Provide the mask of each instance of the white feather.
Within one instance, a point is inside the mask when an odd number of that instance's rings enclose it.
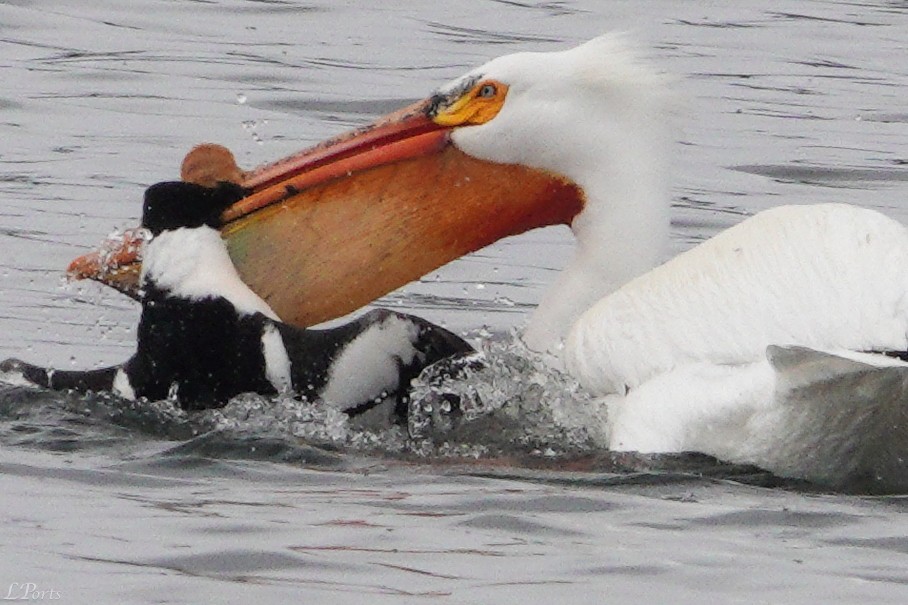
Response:
[[[173,295],[192,300],[197,300],[215,296],[223,297],[232,303],[241,313],[252,314],[258,312],[278,322],[278,317],[268,304],[250,289],[239,277],[218,231],[207,227],[189,229],[185,228],[163,232],[144,245],[141,280],[143,284],[149,279],[160,288],[170,291]]]
[[[600,395],[632,389],[656,375],[688,363],[742,364],[759,360],[768,346],[796,344],[816,349],[875,350],[908,350],[908,232],[903,225],[873,211],[844,205],[784,206],[758,214],[631,282],[593,306],[575,324],[564,348],[567,366],[586,388]]]
[[[112,392],[121,397],[130,400],[136,400],[135,392],[125,371],[121,368],[116,372],[112,386]]]
[[[274,325],[269,324],[265,328],[261,337],[263,356],[264,354],[266,376],[269,381],[279,393],[286,393],[292,391],[291,362],[280,332]]]
[[[754,464],[783,476],[797,477],[834,485],[862,478],[882,479],[889,484],[904,484],[904,461],[908,455],[908,427],[904,422],[904,407],[908,390],[908,363],[880,356],[826,353],[803,348],[781,349],[772,347],[767,358],[749,364],[727,365],[699,362],[681,366],[653,378],[625,396],[609,395],[600,401],[608,407],[610,446],[619,451],[662,452],[699,451],[730,462]]]
[[[413,344],[418,335],[418,326],[392,315],[382,321],[372,325],[347,344],[331,368],[327,383],[321,394],[322,399],[342,409],[384,396],[399,387],[399,365],[412,363],[417,352]]]

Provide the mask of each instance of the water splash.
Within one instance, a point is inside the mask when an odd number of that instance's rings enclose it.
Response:
[[[428,455],[464,454],[478,456],[518,453],[552,457],[601,449],[605,439],[605,414],[570,376],[554,368],[553,359],[529,350],[513,332],[502,340],[484,340],[479,354],[430,368],[414,382],[408,424],[413,450]]]
[[[569,376],[552,368],[551,361],[527,349],[515,334],[496,339],[483,339],[480,354],[432,367],[414,382],[407,425],[357,418],[351,419],[336,408],[321,401],[301,400],[288,395],[269,397],[252,394],[237,396],[223,408],[192,413],[180,410],[174,402],[129,402],[107,395],[65,395],[25,388],[8,394],[7,401],[37,401],[73,421],[73,414],[93,420],[90,431],[103,431],[105,422],[114,433],[118,428],[140,429],[151,438],[184,439],[210,433],[229,434],[234,441],[267,438],[290,444],[305,444],[348,453],[415,457],[421,459],[436,457],[478,458],[514,455],[553,458],[602,449],[604,420],[599,409]],[[11,388],[16,381],[14,376],[2,376]]]
[[[265,119],[250,119],[242,121],[242,128],[248,133],[254,142],[260,145],[264,145],[264,140],[259,131],[259,129],[267,125],[268,121]]]
[[[347,418],[343,413],[332,407],[316,402],[295,399],[284,395],[268,398],[253,394],[244,394],[233,398],[224,408],[202,412],[199,418],[200,424],[212,430],[227,430],[238,433],[267,434],[279,435],[306,440],[310,442],[337,445],[345,445],[349,440],[350,433]]]

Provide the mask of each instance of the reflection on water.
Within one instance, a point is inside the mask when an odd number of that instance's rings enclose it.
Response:
[[[284,601],[302,587],[323,602],[348,603],[352,594],[384,602],[452,597],[460,602],[583,601],[606,591],[615,602],[905,602],[903,500],[810,495],[808,486],[785,484],[755,469],[735,468],[702,458],[613,456],[588,446],[596,426],[581,395],[561,378],[521,366],[504,350],[499,373],[474,387],[503,389],[500,401],[520,400],[454,440],[428,438],[414,444],[401,428],[379,433],[349,426],[341,416],[299,402],[241,398],[225,410],[191,417],[165,403],[138,406],[102,397],[61,396],[8,385],[0,389],[5,550],[0,579],[36,581],[74,601],[159,600],[164,593],[186,602],[236,599],[237,592],[253,591],[256,602]],[[784,202],[848,202],[874,208],[908,223],[905,162],[906,2],[666,2],[643,0],[539,2],[472,0],[454,3],[264,2],[242,0],[172,3],[142,0],[130,3],[7,2],[0,5],[0,57],[5,85],[0,95],[0,357],[18,356],[67,368],[119,362],[130,353],[137,310],[132,302],[91,285],[65,285],[60,274],[68,262],[113,229],[135,223],[145,185],[175,176],[184,152],[202,140],[226,144],[246,168],[269,161],[417,99],[476,64],[506,52],[564,48],[608,30],[632,29],[667,72],[677,74],[679,152],[672,214],[675,253],[756,212]],[[518,326],[572,252],[567,231],[554,228],[505,241],[433,273],[380,302],[477,336]],[[539,403],[564,399],[541,414]]]

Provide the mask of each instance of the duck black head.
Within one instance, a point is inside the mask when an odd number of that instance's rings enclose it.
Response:
[[[175,181],[157,183],[146,190],[143,204],[142,225],[150,231],[152,235],[156,236],[165,231],[183,228],[195,228],[205,226],[219,228],[222,223],[219,215],[230,205],[243,198],[246,192],[242,187],[229,183],[222,183],[212,188],[186,182]]]

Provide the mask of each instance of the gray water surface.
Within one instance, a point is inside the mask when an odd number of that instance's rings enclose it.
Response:
[[[121,362],[132,352],[136,304],[93,285],[65,285],[61,276],[67,263],[116,228],[137,223],[143,187],[176,176],[184,152],[202,140],[226,144],[246,168],[278,158],[405,104],[492,57],[516,51],[563,49],[610,30],[630,30],[664,71],[677,75],[679,147],[673,196],[673,251],[682,251],[755,212],[782,203],[846,202],[872,207],[908,224],[908,2],[595,0],[555,2],[494,1],[372,3],[359,1],[61,2],[20,0],[0,4],[0,358],[15,356],[66,368]],[[311,602],[576,603],[904,603],[908,598],[908,530],[904,499],[845,496],[775,481],[752,469],[725,469],[700,460],[618,460],[570,449],[567,437],[547,453],[540,442],[493,454],[466,443],[451,456],[408,452],[402,436],[361,433],[338,418],[282,402],[245,401],[218,415],[193,420],[166,406],[137,408],[102,398],[65,397],[6,385],[0,391],[0,596],[18,596],[22,584],[59,593],[61,602]],[[518,328],[572,250],[567,230],[554,228],[507,240],[436,272],[380,301],[462,331]]]

